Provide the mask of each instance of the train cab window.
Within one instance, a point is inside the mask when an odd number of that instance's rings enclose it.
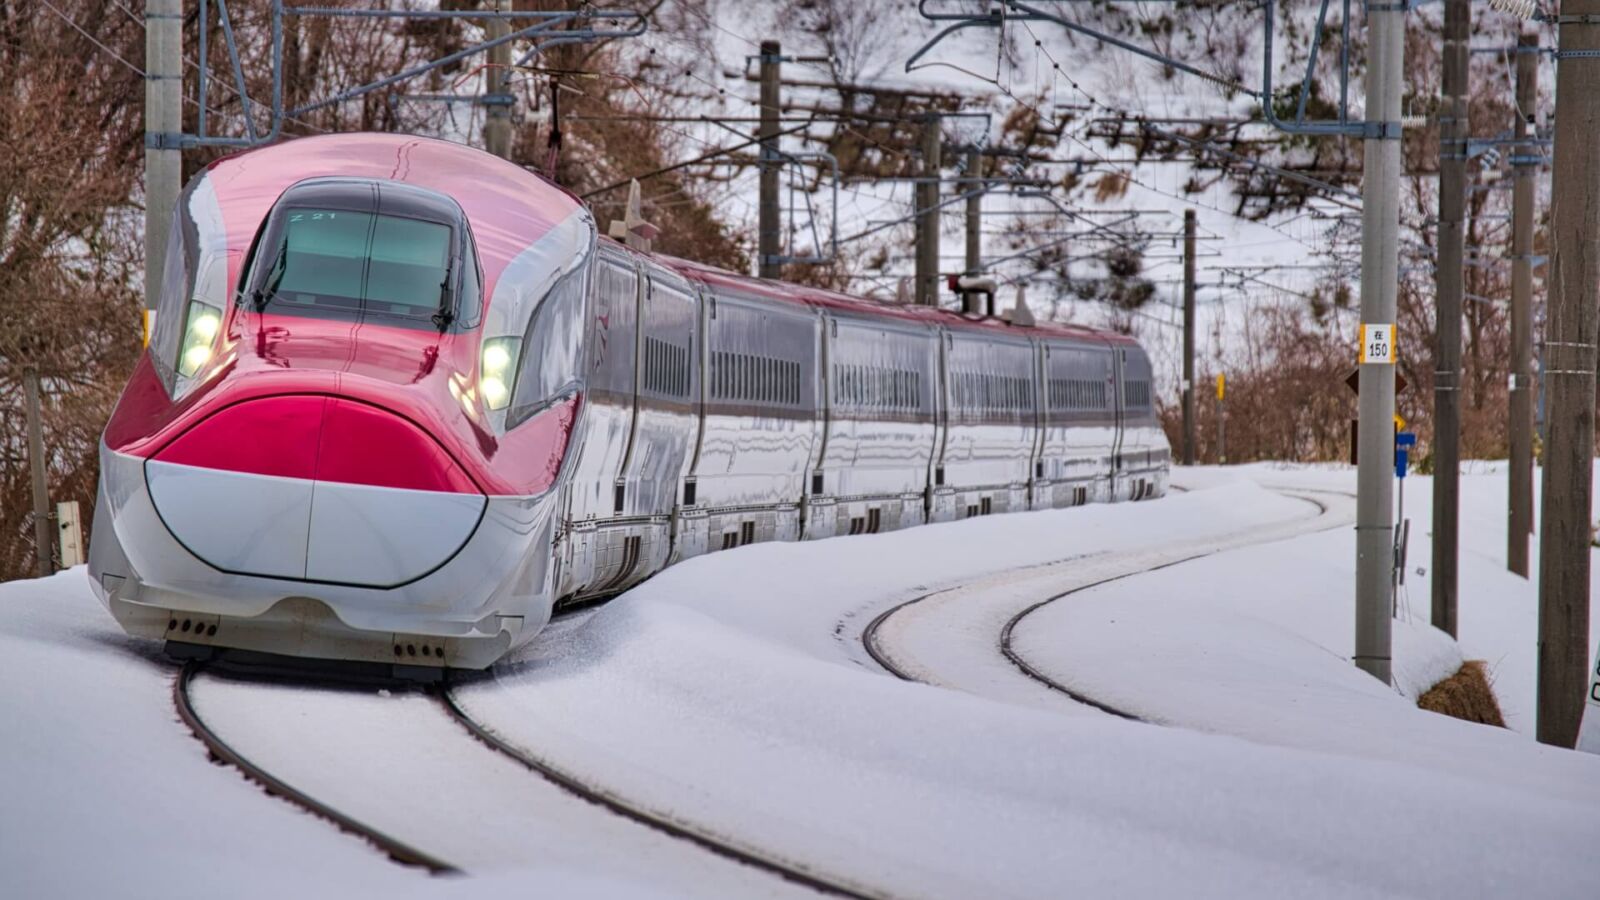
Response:
[[[182,221],[184,217],[181,210],[179,214],[173,216],[168,238],[159,295],[154,320],[154,329],[150,336],[149,351],[164,384],[170,394],[175,386],[184,308],[191,280],[191,262]]]
[[[186,184],[174,209],[164,257],[158,295],[148,335],[150,357],[165,389],[174,399],[183,395],[197,383],[215,347],[215,339],[233,291],[227,274],[227,233],[222,211],[207,173],[201,172]]]
[[[570,392],[579,378],[584,319],[583,306],[586,271],[581,268],[566,275],[549,290],[536,309],[524,338],[507,419],[507,428],[514,427]]]
[[[303,181],[286,191],[272,211],[256,248],[248,301],[271,313],[374,321],[395,326],[447,330],[454,322],[464,326],[475,321],[480,300],[476,284],[477,267],[464,213],[450,197],[412,185],[385,181],[335,178]]]
[[[288,214],[282,273],[275,290],[282,302],[363,305],[394,315],[429,318],[440,308],[442,290],[449,276],[451,233],[448,226],[432,222],[340,210],[292,209]]]

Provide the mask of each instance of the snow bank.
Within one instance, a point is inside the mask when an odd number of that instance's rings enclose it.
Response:
[[[941,584],[1076,553],[1107,553],[1304,513],[1304,505],[1248,484],[1233,483],[1154,503],[999,517],[869,538],[749,548],[688,563],[608,605],[460,695],[473,714],[555,764],[655,809],[854,881],[917,896],[1054,896],[1070,890],[1125,894],[1350,896],[1479,894],[1513,889],[1539,896],[1579,895],[1600,871],[1589,849],[1600,836],[1592,815],[1600,766],[1498,734],[1433,717],[1361,675],[1334,653],[1263,619],[1229,619],[1269,650],[1250,663],[1207,669],[1205,639],[1179,644],[1175,660],[1218,716],[1239,715],[1256,741],[1091,716],[1067,716],[890,678],[863,663],[849,623]],[[1265,722],[1291,713],[1297,702],[1347,724],[1389,729],[1396,747],[1423,728],[1458,730],[1471,764],[1439,769],[1423,747],[1414,754],[1338,752],[1316,740],[1267,740]],[[1411,677],[1419,684],[1454,659],[1440,638],[1402,629],[1401,653],[1428,662]],[[1182,589],[1241,589],[1256,574],[1244,566],[1198,577],[1184,565],[1168,570]],[[1270,685],[1333,678],[1305,660],[1322,657],[1341,673],[1326,690],[1300,693],[1226,681],[1246,674]],[[1290,560],[1266,575],[1290,580],[1280,592],[1318,576]],[[1498,777],[1495,768],[1510,763],[1548,770],[1536,778]],[[1116,658],[1123,632],[1102,630],[1098,659]],[[1321,551],[1336,557],[1346,537],[1334,533]],[[1238,709],[1226,702],[1236,689],[1245,691]]]
[[[46,579],[0,584],[0,676],[8,687],[0,697],[0,797],[0,896],[9,898],[210,896],[236,898],[359,896],[438,898],[546,893],[559,897],[714,896],[747,897],[765,893],[765,885],[723,878],[685,884],[681,859],[669,869],[646,842],[619,840],[618,831],[632,827],[611,817],[608,830],[570,833],[564,848],[545,835],[505,833],[500,847],[543,837],[541,845],[524,847],[525,865],[494,864],[468,877],[437,877],[395,864],[367,844],[281,800],[270,797],[232,768],[211,764],[202,745],[177,718],[170,695],[176,667],[156,655],[157,645],[128,639],[93,598],[82,567]],[[332,709],[348,721],[320,716],[321,742],[305,741],[299,762],[310,769],[345,750],[368,752],[368,769],[385,767],[385,752],[351,733],[387,713],[424,713],[456,733],[433,746],[441,754],[454,750],[469,767],[492,755],[418,697],[379,697],[277,688],[242,696],[248,687],[212,685],[213,714],[254,723],[260,732],[296,736],[295,720]],[[544,809],[483,808],[431,827],[464,831],[550,812]],[[442,785],[418,782],[404,788],[436,816],[460,811]],[[504,779],[497,797],[522,797],[535,776],[508,765],[476,774]],[[610,855],[644,847],[638,865],[607,866]],[[660,839],[701,862],[736,868],[684,845]],[[571,851],[588,837],[596,842],[585,856]],[[357,772],[353,784],[372,786],[374,774]],[[397,800],[392,795],[366,797],[370,805]],[[263,749],[257,733],[240,750]],[[331,764],[321,774],[341,773]]]
[[[1485,660],[1508,727],[1532,739],[1535,727],[1539,535],[1530,536],[1530,579],[1524,579],[1506,570],[1506,510],[1508,478],[1504,462],[1468,462],[1462,469],[1459,542],[1458,601],[1459,644],[1464,658]],[[1412,522],[1407,582],[1400,594],[1401,607],[1426,622],[1431,609],[1431,544],[1432,478],[1414,475],[1405,480],[1405,514]],[[1237,468],[1195,470],[1198,478],[1248,478],[1266,485],[1296,485],[1355,491],[1355,470],[1348,466],[1287,466],[1279,464],[1260,464]],[[1600,566],[1591,566],[1590,648],[1600,643],[1600,607],[1593,605],[1600,596]],[[1354,548],[1330,549],[1330,564],[1353,567]],[[1543,471],[1535,468],[1535,528],[1542,499],[1539,481]],[[1349,578],[1329,570],[1328,577],[1338,578]]]
[[[1354,533],[1343,529],[1222,554],[1072,595],[1029,615],[1013,634],[1013,647],[1047,676],[1104,702],[1161,722],[1321,752],[1396,762],[1561,799],[1600,804],[1600,759],[1532,744],[1518,734],[1417,711],[1418,694],[1457,669],[1462,661],[1455,643],[1426,623],[1407,618],[1394,622],[1395,691],[1353,667],[1352,597]]]
[[[82,567],[49,578],[0,585],[0,671],[7,686],[0,700],[5,733],[0,745],[0,893],[13,897],[217,895],[273,897],[289,892],[319,893],[332,889],[406,892],[429,879],[397,867],[359,841],[339,838],[331,826],[265,795],[235,770],[210,764],[204,748],[178,720],[170,697],[174,667],[153,656],[156,645],[128,640],[93,598]]]
[[[1207,896],[1588,896],[1599,873],[1600,759],[1540,747],[1519,733],[1468,725],[1414,709],[1410,697],[1460,660],[1452,643],[1410,618],[1395,630],[1399,693],[1349,666],[1351,535],[1343,529],[1223,553],[1075,594],[1032,615],[1015,637],[1031,659],[1079,688],[1177,727],[1060,712],[1068,701],[1009,703],[969,689],[1005,669],[947,658],[948,688],[900,682],[875,667],[858,645],[862,626],[884,608],[931,591],[967,584],[966,603],[995,592],[1025,605],[1080,559],[1098,564],[1306,519],[1308,505],[1244,480],[1349,490],[1349,471],[1259,468],[1182,474],[1199,489],[1157,502],[1008,516],[806,545],[761,545],[690,561],[596,611],[563,620],[521,657],[460,692],[464,706],[496,730],[560,767],[661,813],[857,884],[911,896],[1057,896],[1064,893]],[[210,763],[170,709],[171,666],[123,635],[93,600],[81,572],[0,586],[0,663],[11,678],[0,707],[10,728],[0,746],[0,893],[9,896],[356,893],[403,897],[540,889],[567,897],[678,890],[727,895],[736,888],[682,879],[688,870],[641,853],[633,866],[607,866],[606,853],[546,852],[515,860],[524,817],[549,814],[535,799],[486,809],[505,830],[481,876],[437,880],[394,866],[370,849]],[[303,777],[338,777],[349,802],[382,803],[373,769],[399,765],[382,747],[430,710],[422,699],[230,688],[202,698],[208,713]],[[1531,720],[1532,585],[1499,571],[1500,517],[1494,472],[1464,479],[1462,626],[1465,653],[1491,660],[1509,716]],[[480,746],[442,734],[423,740],[429,765],[461,765],[461,782],[503,798],[521,797],[530,774],[499,771]],[[442,801],[432,829],[483,827],[484,816]],[[422,799],[457,791],[406,768]],[[618,838],[579,829],[573,839],[618,853]],[[1409,480],[1408,510],[1427,513],[1425,481]],[[1426,524],[1414,525],[1412,568],[1426,564]],[[1412,571],[1408,602],[1424,610],[1427,581]],[[962,637],[973,647],[998,637],[982,630]]]

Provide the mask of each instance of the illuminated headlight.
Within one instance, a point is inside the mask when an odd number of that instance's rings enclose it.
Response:
[[[187,311],[184,335],[180,353],[178,371],[184,377],[193,376],[212,357],[215,338],[221,326],[221,311],[214,307],[199,301],[191,301]]]
[[[479,385],[481,395],[488,409],[497,410],[506,407],[510,400],[520,349],[521,338],[512,337],[500,337],[485,341],[481,350]]]

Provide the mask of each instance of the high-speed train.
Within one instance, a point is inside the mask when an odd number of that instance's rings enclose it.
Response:
[[[105,430],[89,571],[96,591],[125,630],[191,654],[218,647],[406,666],[484,668],[536,634],[560,604],[614,594],[685,558],[749,544],[878,532],[995,513],[1157,497],[1165,493],[1170,453],[1152,407],[1151,364],[1136,342],[1123,336],[879,302],[740,275],[631,249],[602,235],[578,198],[518,166],[460,145],[403,135],[354,134],[299,139],[216,161],[188,183],[175,213],[149,343]]]

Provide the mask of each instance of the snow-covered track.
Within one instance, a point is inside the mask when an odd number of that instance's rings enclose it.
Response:
[[[1003,578],[1013,579],[1030,569],[1044,572],[1070,565],[1084,565],[1091,580],[1073,584],[998,617],[998,607],[988,610],[988,634],[997,635],[986,654],[997,650],[1013,672],[1023,675],[1038,693],[1062,695],[1079,705],[1128,720],[1149,721],[1140,715],[1082,692],[1046,675],[1013,646],[1013,632],[1032,614],[1060,600],[1115,582],[1248,546],[1344,526],[1347,518],[1313,494],[1352,497],[1346,492],[1296,488],[1270,488],[1280,494],[1313,505],[1317,512],[1305,520],[1267,523],[1244,532],[1186,541],[1174,547],[1119,553],[1097,553],[1039,564],[1004,574]],[[909,656],[886,635],[920,607],[935,606],[971,608],[971,604],[950,602],[970,598],[948,597],[957,593],[984,592],[987,578],[914,596],[878,613],[861,632],[861,642],[867,654],[887,672],[902,680],[971,689],[977,693],[995,693],[998,688],[994,676],[980,677],[968,666],[956,666],[954,678],[914,654]],[[978,621],[958,622],[969,634]],[[944,613],[935,610],[931,622]],[[1060,576],[1051,579],[1060,587]],[[1024,699],[1026,691],[1014,699]]]
[[[193,702],[190,689],[195,678],[204,668],[204,663],[193,661],[184,664],[174,683],[173,700],[179,717],[205,746],[213,759],[236,768],[270,795],[279,797],[333,823],[342,830],[362,838],[401,864],[420,867],[434,874],[452,874],[460,871],[457,867],[393,837],[343,812],[292,786],[238,752],[207,724]]]
[[[999,644],[1002,655],[1025,676],[1051,690],[1065,695],[1073,700],[1118,717],[1135,721],[1147,721],[1138,715],[1096,699],[1048,677],[1033,666],[1013,647],[1012,636],[1018,623],[1041,608],[1075,594],[1128,578],[1183,564],[1211,554],[1198,554],[1167,563],[1095,581],[1049,597],[1025,608],[1007,621],[1000,634]]]
[[[730,860],[777,876],[787,881],[829,895],[861,899],[887,897],[883,892],[845,882],[814,871],[805,864],[786,860],[762,850],[745,846],[664,814],[649,809],[565,771],[526,749],[497,735],[493,729],[479,722],[457,701],[449,687],[445,686],[438,693],[440,701],[449,715],[481,742],[573,795],[627,819]]]
[[[1051,690],[1065,695],[1078,702],[1126,719],[1143,722],[1148,720],[1136,714],[1096,699],[1050,677],[1033,665],[1014,647],[1013,636],[1018,625],[1041,609],[1066,598],[1106,584],[1180,565],[1239,548],[1239,544],[1232,543],[1204,552],[1197,553],[1178,559],[1084,584],[1041,600],[1021,610],[1006,622],[1000,634],[999,646],[1002,654],[1021,674]],[[1330,505],[1305,491],[1301,490],[1274,489],[1282,494],[1312,504],[1318,508],[1318,519],[1327,518]],[[1316,531],[1340,526],[1344,522],[1336,522]],[[1351,496],[1342,492],[1316,492],[1321,493],[1337,493],[1341,496]],[[1280,539],[1276,535],[1269,539]]]

